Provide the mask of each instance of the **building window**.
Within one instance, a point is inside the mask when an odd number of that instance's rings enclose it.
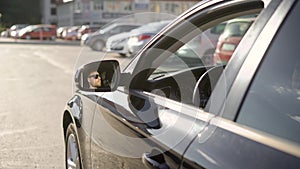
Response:
[[[103,10],[103,5],[101,0],[94,0],[94,10]]]
[[[51,8],[51,15],[56,15],[57,13],[57,12],[56,8]]]

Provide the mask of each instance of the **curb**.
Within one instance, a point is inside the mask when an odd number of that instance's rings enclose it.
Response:
[[[38,45],[55,45],[72,46],[80,46],[80,41],[59,41],[61,40],[57,41],[58,40],[54,41],[40,40],[28,40],[12,39],[0,38],[0,44],[21,44]]]

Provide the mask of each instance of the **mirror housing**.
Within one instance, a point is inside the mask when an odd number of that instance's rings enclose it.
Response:
[[[97,92],[106,92],[115,91],[117,88],[119,84],[120,80],[120,75],[121,77],[119,62],[115,60],[104,60],[102,61],[98,61],[90,63],[89,63],[78,68],[75,74],[75,79],[74,77],[76,87],[80,90],[84,91]],[[101,80],[101,86],[96,88],[91,88],[88,80],[89,76],[90,73],[96,71],[99,73]]]

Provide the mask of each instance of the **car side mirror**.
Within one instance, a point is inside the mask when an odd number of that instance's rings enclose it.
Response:
[[[116,90],[119,84],[121,75],[120,70],[119,62],[115,60],[102,60],[104,61],[99,61],[86,64],[77,69],[75,76],[75,84],[78,89],[83,91],[100,92],[107,92]]]

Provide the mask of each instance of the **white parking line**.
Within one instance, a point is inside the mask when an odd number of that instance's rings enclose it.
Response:
[[[33,127],[29,128],[16,130],[12,130],[8,131],[0,132],[0,137],[7,135],[9,135],[18,133],[22,133],[30,131],[35,130],[38,128],[36,127]]]
[[[67,74],[73,75],[73,70],[67,69],[66,68],[66,67],[58,62],[57,62],[53,60],[48,57],[44,56],[46,55],[40,52],[34,52],[35,55],[39,56],[39,57],[47,62],[53,66],[58,68],[62,70]]]

